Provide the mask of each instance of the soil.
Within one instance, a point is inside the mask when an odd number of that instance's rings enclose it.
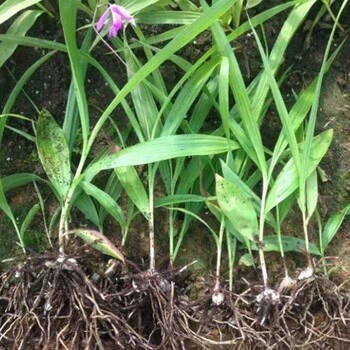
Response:
[[[324,172],[326,180],[320,184],[320,207],[323,222],[350,202],[350,42],[348,39],[325,78],[317,126],[318,133],[331,127],[334,131],[334,138],[330,149],[320,166]],[[37,119],[36,106],[39,110],[47,108],[60,124],[63,120],[70,80],[69,63],[65,54],[57,53],[32,76],[24,90],[33,102],[33,105],[22,92],[11,112]],[[307,46],[299,45],[305,41],[306,32],[301,29],[289,47],[282,70],[292,66],[284,86],[285,101],[292,103],[294,92],[306,86],[317,76],[330,30],[326,25],[332,22],[326,17],[315,29]],[[214,244],[200,224],[192,224],[190,235],[185,239],[177,265],[183,266],[197,260],[197,264],[190,267],[182,278],[186,280],[183,290],[194,299],[206,299],[212,287],[212,278],[203,283],[204,278],[213,275],[215,261]],[[35,145],[17,134],[7,130],[0,151],[1,177],[21,172],[29,172],[45,177],[44,171],[39,164]],[[326,255],[337,257],[330,278],[338,285],[345,283],[341,292],[341,297],[350,296],[350,284],[345,284],[350,278],[350,219],[346,218]],[[45,50],[19,47],[6,65],[0,69],[0,81],[1,87],[0,110],[16,81],[32,63],[45,54]],[[140,216],[134,222],[124,254],[144,271],[147,267],[148,251],[147,226]],[[88,69],[86,81],[87,91],[93,121],[99,117],[100,112],[114,96],[94,69]],[[247,36],[239,40],[239,57],[246,80],[251,80],[262,67],[253,38]],[[32,185],[26,185],[8,193],[7,198],[17,220],[21,223],[28,211],[38,200]],[[0,258],[4,260],[21,254],[11,224],[1,211],[0,216]],[[52,19],[42,16],[28,35],[45,37],[50,40],[63,41],[63,36],[57,19]],[[108,51],[103,45],[96,50],[97,58],[121,86],[126,80],[123,66],[118,60],[103,59]],[[211,37],[206,32],[190,47],[182,51],[185,58],[194,62],[211,44]],[[45,249],[45,233],[42,218],[38,217],[30,228],[33,237],[32,250],[41,254]],[[81,260],[86,268],[86,274],[91,278],[93,270],[104,271],[109,260],[88,248],[82,247],[98,261],[97,266],[90,266],[93,259],[85,258]],[[236,268],[235,275],[239,285],[239,294],[244,292],[245,286],[240,277],[253,281],[259,278],[260,271],[242,266]],[[273,143],[279,131],[276,127],[276,117],[272,112],[264,123],[264,138],[268,147]],[[282,264],[277,254],[271,253],[268,257],[269,272],[276,283],[282,276]],[[284,230],[286,234],[297,236],[301,233],[301,218],[296,209],[295,214],[285,223]],[[268,42],[273,42],[284,19],[282,16],[271,20],[265,29]],[[58,205],[46,187],[39,186],[46,205],[46,216],[51,217]],[[157,266],[167,268],[168,261],[166,240],[158,240]],[[105,233],[116,245],[120,245],[121,237],[120,230],[112,220],[108,220]],[[320,297],[314,304],[306,296],[302,302],[309,301],[319,325],[325,326],[328,321],[317,319],[325,314]],[[203,318],[198,327],[202,327],[203,320],[216,319],[217,325],[227,312],[218,306],[209,317],[205,308],[201,310]],[[172,65],[166,63],[167,83],[169,87],[174,85],[181,73]],[[304,256],[292,253],[287,255],[287,263],[294,269],[304,266]],[[162,219],[163,214],[159,213],[156,219],[156,233],[163,238],[167,231],[166,224]],[[72,215],[72,220],[76,226],[94,226],[76,210]],[[222,348],[214,344],[223,336],[218,329],[205,329],[213,343],[212,349]],[[148,285],[144,294],[148,304],[157,300],[153,282]],[[246,308],[239,306],[247,327],[254,327],[248,321],[254,307]],[[11,119],[10,125],[31,133],[30,124]],[[106,128],[106,134],[98,140],[101,148],[106,145],[111,131]],[[265,349],[263,342],[255,348],[253,335],[245,349]],[[336,341],[327,348],[346,349],[341,341]],[[118,110],[113,113],[122,121],[120,125],[125,126],[123,115]],[[350,339],[350,335],[339,326],[337,333]],[[333,45],[339,45],[345,35],[339,33]],[[333,311],[337,306],[325,291],[327,299]],[[190,302],[187,317],[192,318],[191,310],[199,311]],[[316,226],[311,231],[313,241],[318,242]],[[185,345],[185,349],[202,348],[198,339],[197,345]],[[251,304],[258,291],[253,291],[248,298]],[[298,311],[293,309],[286,317],[292,319]],[[350,15],[349,11],[342,22],[349,23]],[[261,338],[267,329],[260,329],[257,334]],[[0,269],[6,271],[9,264],[1,264]],[[304,289],[314,289],[314,281]],[[80,250],[82,243],[75,242],[75,247]],[[320,288],[324,288],[323,281],[318,281]],[[196,328],[197,320],[191,320]],[[0,312],[4,311],[0,301]],[[310,13],[310,20],[316,14]],[[232,306],[225,305],[232,312]],[[123,291],[131,286],[123,286]],[[126,302],[133,303],[130,297]],[[299,328],[295,333],[301,335]],[[176,348],[176,342],[170,344]],[[281,3],[277,0],[270,3]]]

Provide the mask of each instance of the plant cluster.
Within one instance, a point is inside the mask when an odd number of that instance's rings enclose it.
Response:
[[[328,247],[350,209],[350,205],[328,219],[323,228],[318,207],[319,165],[332,142],[332,130],[315,133],[323,79],[346,39],[331,53],[335,32],[343,29],[339,20],[348,0],[338,1],[336,14],[330,1],[304,0],[289,1],[250,16],[248,9],[257,6],[262,1],[213,0],[210,7],[205,0],[198,5],[188,0],[124,0],[111,4],[106,1],[58,0],[58,8],[46,0],[7,0],[0,7],[0,24],[11,22],[7,32],[0,35],[0,69],[20,45],[44,49],[48,52],[31,64],[19,79],[4,104],[0,120],[0,143],[4,132],[14,132],[34,143],[47,178],[31,173],[18,173],[2,177],[0,181],[0,207],[13,224],[23,254],[28,254],[29,227],[40,212],[45,224],[48,248],[57,252],[57,258],[45,257],[53,270],[59,265],[56,276],[50,271],[41,275],[45,284],[40,295],[44,295],[48,280],[61,285],[74,280],[67,272],[72,270],[81,285],[88,278],[68,255],[70,243],[78,238],[124,265],[128,259],[123,250],[131,236],[129,232],[136,217],[140,215],[147,222],[149,239],[149,268],[134,279],[126,298],[131,305],[142,304],[135,295],[146,295],[157,319],[166,320],[162,309],[168,307],[163,295],[174,295],[174,285],[158,271],[156,263],[157,240],[167,240],[169,263],[172,272],[192,224],[203,225],[203,235],[210,234],[216,246],[216,270],[209,301],[216,307],[227,305],[235,290],[234,268],[238,257],[254,266],[254,255],[257,250],[262,280],[250,302],[256,305],[260,327],[274,323],[276,307],[282,316],[287,312],[285,293],[301,286],[309,292],[316,285],[320,296],[327,279],[317,276],[322,269],[327,274],[326,266],[312,257],[324,259]],[[314,6],[321,6],[313,26],[324,13],[330,13],[334,21],[318,76],[304,89],[296,93],[292,104],[286,104],[281,89],[288,72],[279,74],[289,44]],[[59,52],[66,53],[72,77],[62,123],[48,111],[36,106],[38,118],[13,113],[16,100],[33,74]],[[236,52],[237,41],[248,33],[253,37],[262,62],[261,71],[247,85]],[[91,68],[98,72],[115,96],[100,113],[97,120],[91,117],[93,106],[88,103],[86,75]],[[33,183],[39,201],[31,209],[19,225],[6,198],[12,189]],[[40,16],[50,16],[60,20],[64,38],[63,43],[27,36],[28,32]],[[211,32],[212,46],[192,63],[178,53],[206,31]],[[265,146],[261,125],[271,109],[277,110],[281,130],[273,147],[269,149]],[[122,346],[126,334],[131,333],[135,342],[143,341],[135,330],[122,325],[122,316],[113,315],[102,328],[107,333],[111,329],[118,345]],[[277,286],[271,285],[265,256],[271,251],[280,252],[285,277]],[[84,303],[96,312],[92,299],[101,301],[106,314],[111,313],[112,303],[108,304],[90,283],[81,288],[76,284],[70,289],[73,294],[84,290]],[[283,12],[289,13],[272,47],[265,42],[264,23]],[[282,226],[292,209],[298,208],[303,229],[303,236],[284,235]],[[104,59],[122,62],[128,82],[121,87],[104,67]],[[305,268],[297,274],[286,267],[285,252],[301,252],[306,256]],[[57,199],[57,212],[49,219],[41,189],[46,186]],[[121,235],[111,240],[120,242],[118,249],[104,233],[109,216],[119,225]],[[164,62],[170,62],[182,75],[170,89],[168,84]],[[78,227],[70,221],[70,214],[77,209],[90,221],[90,228]],[[155,212],[167,213],[167,232],[156,232]],[[96,142],[103,133],[110,133],[110,142],[96,155]],[[179,324],[193,335],[185,321],[192,317],[189,311],[178,311]],[[309,227],[318,221],[319,242],[310,242]],[[13,118],[31,126],[31,133],[10,125]],[[147,35],[147,25],[157,25],[164,30],[152,36]],[[221,275],[223,262],[228,265],[229,282],[227,287]],[[107,48],[109,53],[99,60],[95,59],[95,51]],[[6,320],[0,322],[0,338],[5,338]],[[170,337],[165,330],[170,323],[161,327],[163,343]],[[77,28],[80,18],[88,18],[90,24]],[[344,304],[335,302],[328,310],[344,309]],[[41,299],[35,293],[31,307],[39,305]],[[108,173],[108,181],[99,181],[101,172]],[[206,210],[211,213],[211,220],[206,220],[202,214]],[[105,293],[110,293],[110,278],[107,286],[101,287]],[[27,269],[30,264],[20,272],[30,280]],[[117,338],[117,327],[123,328],[121,338]],[[196,333],[195,340],[203,343],[203,338]],[[104,342],[94,333],[96,344]],[[181,326],[176,325],[174,333],[179,335]],[[169,342],[174,349],[182,343]],[[301,292],[292,295],[294,302]],[[7,276],[2,288],[11,280]],[[121,309],[129,307],[118,302]]]

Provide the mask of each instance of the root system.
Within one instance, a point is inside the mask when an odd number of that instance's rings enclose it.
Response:
[[[136,348],[144,343],[143,339],[130,327],[119,311],[120,307],[118,298],[108,298],[108,292],[111,287],[107,280],[102,281],[98,288],[81,268],[75,259],[46,254],[46,255],[30,258],[7,274],[3,276],[0,292],[2,296],[2,313],[0,321],[0,343],[5,345],[5,349],[94,349],[125,348],[129,347]]]
[[[192,305],[186,312],[186,317],[198,326],[195,332],[193,324],[187,329],[200,348],[214,348],[245,349],[249,350],[260,349],[272,349],[276,350],[295,349],[348,349],[350,345],[350,315],[349,298],[344,291],[322,275],[316,275],[311,278],[299,281],[290,290],[279,293],[279,298],[275,298],[278,292],[274,292],[274,298],[268,292],[268,297],[262,298],[263,292],[258,288],[251,286],[242,293],[238,294],[226,292],[224,303],[219,306],[212,306],[209,298],[200,304]]]
[[[229,292],[220,288],[222,303],[217,303],[209,293],[203,300],[191,301],[186,294],[186,288],[180,288],[175,282],[175,271],[162,273],[150,271],[133,273],[114,272],[106,275],[98,275],[80,266],[78,258],[58,256],[52,253],[28,258],[1,277],[0,294],[0,344],[6,349],[48,349],[87,349],[217,349],[272,349],[276,350],[295,349],[348,349],[350,345],[350,300],[344,291],[323,275],[317,275],[298,281],[288,289],[265,290],[262,286],[247,285],[239,292]]]

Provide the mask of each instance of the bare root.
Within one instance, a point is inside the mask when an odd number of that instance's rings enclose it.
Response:
[[[350,301],[346,292],[322,275],[315,275],[286,284],[276,290],[247,284],[239,292],[233,293],[214,286],[213,292],[202,300],[192,302],[184,290],[175,285],[174,279],[175,271],[163,273],[152,271],[121,275],[120,271],[96,278],[82,268],[75,258],[47,254],[30,258],[8,273],[1,276],[0,287],[0,343],[7,349],[86,349],[211,349],[215,348],[242,349],[271,349],[275,350],[296,349],[348,349],[350,345]]]
[[[110,344],[122,349],[127,348],[134,348],[146,342],[125,322],[122,313],[118,312],[119,305],[117,298],[107,298],[107,283],[103,289],[97,288],[80,267],[75,259],[47,254],[46,255],[30,258],[3,278],[0,290],[4,304],[4,308],[0,321],[0,344],[7,344],[6,348],[21,349],[103,349]]]
[[[324,276],[315,276],[306,280],[300,281],[286,293],[279,293],[275,291],[266,295],[257,288],[250,287],[242,293],[238,294],[226,292],[224,303],[219,306],[213,304],[209,297],[201,302],[193,304],[182,310],[184,318],[191,322],[183,322],[183,326],[189,336],[198,344],[198,348],[209,349],[219,347],[233,349],[272,349],[276,350],[295,349],[348,349],[350,345],[350,316],[349,297],[339,288]]]
[[[186,337],[180,326],[179,317],[180,317],[177,306],[178,301],[176,296],[175,283],[165,275],[152,271],[149,271],[126,277],[126,286],[119,295],[124,301],[123,311],[125,312],[128,321],[139,334],[148,339],[148,345],[150,348],[163,349],[188,349],[185,345],[186,341]]]

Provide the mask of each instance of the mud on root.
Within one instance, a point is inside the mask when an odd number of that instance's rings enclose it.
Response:
[[[0,278],[0,344],[6,349],[70,349],[177,349],[272,349],[276,350],[295,349],[348,349],[350,345],[350,302],[346,292],[322,275],[315,275],[311,278],[299,281],[291,288],[279,293],[279,303],[270,302],[268,298],[259,301],[262,289],[258,286],[249,285],[238,293],[230,293],[222,289],[223,301],[220,305],[214,303],[211,295],[200,301],[190,301],[183,289],[176,288],[173,271],[162,273],[148,271],[122,275],[118,272],[111,276],[101,276],[97,279],[91,277],[93,272],[81,267],[78,259],[47,254],[28,258]]]
[[[6,349],[107,349],[111,346],[122,348],[136,348],[143,345],[146,341],[129,326],[120,310],[121,302],[118,298],[111,298],[107,296],[114,287],[109,279],[101,279],[98,285],[94,284],[74,258],[63,257],[52,254],[46,254],[39,256],[31,257],[1,277],[0,293],[1,297],[0,306],[1,310],[0,323],[0,344],[4,344]]]
[[[186,329],[200,349],[244,349],[248,350],[263,349],[285,350],[292,349],[304,349],[308,350],[319,349],[350,349],[350,300],[346,292],[322,275],[314,275],[313,277],[298,282],[290,289],[280,293],[278,303],[274,303],[268,298],[264,300],[257,298],[261,293],[261,288],[254,286],[250,286],[245,291],[238,294],[226,292],[223,303],[214,306],[210,296],[201,302],[192,303],[185,311],[187,319],[192,321]]]
[[[181,328],[180,315],[178,311],[175,284],[172,280],[173,271],[162,274],[148,271],[134,274],[115,272],[111,275],[100,275],[96,278],[92,277],[94,273],[78,263],[79,259],[70,257],[63,257],[56,254],[46,253],[47,254],[29,257],[0,278],[0,343],[7,349],[70,349],[107,349],[186,349],[186,335]]]

